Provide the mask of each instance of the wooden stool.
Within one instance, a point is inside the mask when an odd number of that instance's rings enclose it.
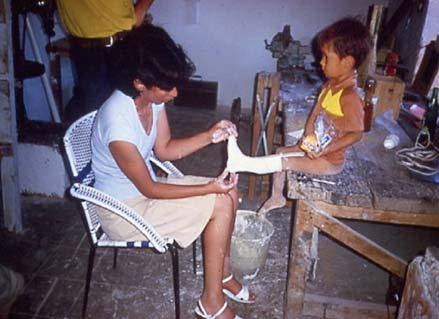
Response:
[[[280,78],[280,74],[278,73],[261,72],[256,74],[255,85],[255,89],[252,108],[252,117],[253,121],[252,130],[252,139],[250,156],[258,156],[271,154],[273,142],[275,126],[275,118],[280,102],[279,96]],[[255,195],[256,181],[257,176],[252,174],[249,179],[249,183],[248,198],[253,199]],[[269,175],[263,175],[263,183],[268,185],[269,179]],[[267,192],[266,187],[263,187],[263,192],[265,196]]]
[[[372,76],[376,81],[375,95],[376,95],[378,99],[375,108],[373,116],[377,116],[387,110],[391,109],[393,113],[393,119],[398,119],[400,111],[400,105],[403,99],[404,92],[405,88],[405,83],[396,76],[387,76],[376,74]]]

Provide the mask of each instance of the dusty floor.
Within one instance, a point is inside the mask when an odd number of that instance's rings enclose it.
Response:
[[[72,200],[35,197],[22,197],[25,232],[17,236],[0,229],[0,262],[23,274],[26,280],[25,291],[13,307],[10,318],[79,318],[82,301],[87,260],[88,246],[78,208]],[[112,270],[112,250],[98,250],[89,299],[88,318],[173,318],[173,308],[170,254],[161,255],[145,250],[125,250],[120,253],[117,268]],[[388,273],[322,235],[319,246],[319,262],[316,279],[308,284],[307,291],[333,297],[383,303],[388,286]],[[282,318],[282,309],[287,272],[288,250],[293,209],[289,207],[270,212],[267,217],[275,225],[275,232],[270,245],[268,257],[264,270],[249,283],[258,296],[258,302],[254,305],[241,305],[231,302],[232,306],[242,318]],[[438,231],[427,229],[389,226],[351,222],[354,228],[408,260],[424,250],[427,245],[439,245]],[[229,109],[218,107],[217,111],[170,107],[169,115],[175,135],[182,136],[208,127],[218,119],[229,117]],[[192,274],[192,249],[180,250],[181,294],[182,318],[194,318],[193,309],[202,288],[202,277]],[[216,176],[224,166],[224,146],[211,146],[188,158],[175,163],[184,173],[211,176]],[[252,201],[245,196],[249,177],[242,173],[240,181],[240,190],[243,195],[241,208],[253,210],[260,206],[263,199],[259,197]],[[244,151],[248,152],[250,140],[250,124],[247,116],[243,116],[240,127],[240,144]]]

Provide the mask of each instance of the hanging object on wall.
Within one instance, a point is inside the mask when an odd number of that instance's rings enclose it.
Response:
[[[282,32],[277,33],[273,38],[270,44],[265,39],[265,49],[272,51],[272,57],[277,59],[277,71],[284,71],[293,68],[303,68],[304,66],[305,55],[310,54],[310,48],[307,46],[302,46],[300,41],[294,40],[292,36],[291,37],[290,25],[285,25]]]
[[[187,19],[187,23],[190,24],[199,24],[200,16],[200,0],[186,0],[187,6],[186,8],[187,12],[186,11]]]

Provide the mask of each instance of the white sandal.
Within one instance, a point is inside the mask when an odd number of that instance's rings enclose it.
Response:
[[[248,286],[242,285],[242,289],[240,290],[238,294],[235,295],[234,293],[229,290],[225,288],[222,289],[223,293],[228,297],[233,300],[237,302],[247,304],[251,304],[255,302],[255,300],[249,300],[250,294]],[[222,281],[223,285],[233,279],[233,275],[232,274],[226,278],[225,277]]]
[[[201,302],[201,300],[198,300],[197,305],[195,309],[195,313],[202,318],[209,319],[214,319],[221,315],[225,310],[227,307],[227,303],[226,301],[223,305],[216,313],[212,314],[208,314]],[[235,316],[233,319],[242,319],[242,318],[236,315]]]

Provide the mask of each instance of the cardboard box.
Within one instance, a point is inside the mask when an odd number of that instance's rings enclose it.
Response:
[[[393,111],[393,118],[396,119],[399,117],[400,107],[403,98],[405,87],[405,83],[396,76],[387,76],[375,74],[374,77],[377,81],[374,95],[378,98],[374,111],[374,117],[382,113],[387,110],[392,109]]]
[[[217,104],[218,86],[218,82],[197,80],[190,80],[180,87],[178,91],[178,96],[174,100],[174,105],[179,106],[184,106],[200,108],[215,109]]]

